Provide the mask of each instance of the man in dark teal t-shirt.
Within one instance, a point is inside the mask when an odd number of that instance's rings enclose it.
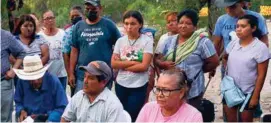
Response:
[[[72,46],[70,62],[70,67],[69,84],[76,88],[75,93],[82,89],[83,85],[84,71],[78,69],[78,66],[85,66],[90,62],[98,60],[106,62],[111,67],[111,56],[113,52],[113,46],[117,40],[121,35],[114,23],[110,20],[107,19],[100,16],[102,9],[100,2],[100,0],[84,0],[86,9],[86,20],[78,22],[73,28],[72,37]],[[110,89],[113,82],[112,81],[108,83]]]

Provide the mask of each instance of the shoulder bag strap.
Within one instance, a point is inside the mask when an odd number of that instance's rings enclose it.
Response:
[[[173,53],[173,57],[172,62],[175,62],[176,60],[176,51],[178,46],[179,36],[178,34],[177,40],[176,40]]]

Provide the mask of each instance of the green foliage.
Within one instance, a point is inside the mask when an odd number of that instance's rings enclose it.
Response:
[[[6,6],[7,1],[6,3],[7,0],[1,0],[1,28],[8,29],[8,19],[7,21],[8,18]]]
[[[261,0],[252,0],[250,1],[254,4],[251,4],[250,10],[258,12],[260,12],[260,10]],[[269,0],[269,1],[270,1],[271,0]]]
[[[186,8],[190,8],[194,9],[199,12],[205,0],[100,0],[103,8],[103,15],[109,16],[113,20],[117,23],[121,23],[122,19],[122,15],[125,11],[130,10],[136,10],[140,11],[143,15],[145,23],[147,26],[156,28],[159,32],[157,34],[161,34],[166,32],[165,27],[165,22],[164,18],[165,14],[169,11],[175,11],[179,12]],[[55,13],[56,17],[57,26],[61,28],[66,24],[71,22],[68,15],[71,7],[75,5],[80,5],[84,7],[84,0],[24,0],[24,5],[22,9],[18,11],[13,11],[14,16],[17,17],[23,14],[36,13],[41,20],[42,15],[45,10],[51,9]],[[1,0],[1,20],[2,18],[1,24],[3,28],[8,29],[8,22],[6,6],[6,0]],[[208,22],[207,16],[200,19],[199,26],[202,27],[206,27]],[[253,4],[251,9],[256,9],[258,5],[254,4],[255,3],[260,4],[262,0],[252,0]],[[264,3],[271,4],[270,0],[264,0]]]
[[[145,27],[146,26],[157,29],[156,38],[158,40],[161,34],[166,33],[164,16],[167,12],[171,11],[175,11],[179,12],[186,8],[192,8],[198,11],[200,10],[200,4],[199,0],[101,0],[103,11],[103,15],[108,16],[117,23],[121,23],[123,13],[128,10],[137,10],[141,12],[144,18]],[[53,11],[56,17],[56,23],[58,27],[62,28],[65,24],[70,23],[69,16],[69,12],[71,7],[75,5],[80,5],[84,7],[84,0],[24,0],[24,5],[22,9],[18,11],[13,11],[13,16],[18,17],[23,14],[35,13],[42,21],[42,16],[43,12],[49,9]],[[5,8],[7,0],[1,0],[2,3],[1,8],[1,15],[2,13],[1,20],[2,28],[8,29],[8,21],[6,8]],[[206,27],[208,22],[206,18],[202,18],[199,23],[200,27]]]

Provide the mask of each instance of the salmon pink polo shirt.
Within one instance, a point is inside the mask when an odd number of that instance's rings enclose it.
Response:
[[[137,118],[136,122],[203,122],[203,119],[201,114],[197,109],[190,105],[186,103],[183,103],[182,105],[176,113],[171,116],[167,117],[163,116],[161,109],[159,105],[156,101],[148,103],[141,109],[141,110]]]

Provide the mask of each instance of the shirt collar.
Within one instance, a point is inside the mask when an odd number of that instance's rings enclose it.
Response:
[[[247,46],[246,47],[242,47],[240,44],[240,39],[239,42],[237,44],[237,48],[240,49],[252,49],[250,48],[255,47],[256,43],[257,45],[258,38],[255,37],[251,43]]]
[[[47,73],[48,75],[47,71],[42,78],[42,82],[41,89],[39,90],[44,91],[45,91],[49,89],[47,82],[48,83],[47,81],[51,81],[52,80],[48,80],[48,78]],[[36,90],[31,86],[30,81],[28,81],[30,85],[29,84],[29,88],[34,89],[32,90]]]
[[[40,35],[35,35],[35,39],[28,45],[31,46],[34,44],[32,43],[36,41],[36,39],[40,39]],[[16,35],[15,38],[20,41],[23,45],[27,45],[23,43],[22,42],[20,38],[19,35]]]

